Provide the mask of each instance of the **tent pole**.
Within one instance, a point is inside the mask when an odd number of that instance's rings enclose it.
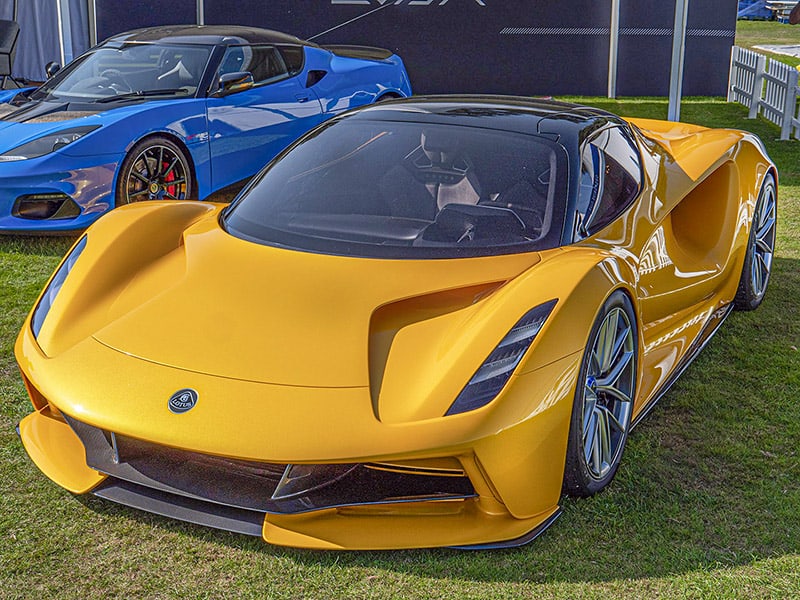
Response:
[[[608,97],[612,99],[616,98],[618,54],[619,30],[620,4],[620,0],[612,0],[610,28],[609,64],[608,71],[608,89],[607,93]]]
[[[58,41],[60,56],[60,64],[62,65],[66,64],[66,51],[65,46],[64,25],[62,11],[62,0],[56,0],[57,25],[58,31]]]
[[[687,27],[688,0],[676,0],[675,7],[675,14],[670,78],[668,120],[677,122],[680,118],[680,106],[682,91],[686,31]]]
[[[89,29],[88,34],[89,48],[94,47],[98,43],[97,36],[97,28],[96,5],[96,0],[87,0],[88,10],[88,15]]]

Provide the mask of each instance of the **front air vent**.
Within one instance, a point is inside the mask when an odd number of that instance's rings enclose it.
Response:
[[[18,197],[14,203],[11,213],[15,217],[31,220],[52,220],[73,219],[80,215],[80,208],[71,197],[63,193],[42,193],[40,194],[29,194]]]

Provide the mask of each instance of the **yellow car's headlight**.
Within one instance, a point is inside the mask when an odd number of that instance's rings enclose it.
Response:
[[[514,370],[533,341],[556,304],[555,299],[531,309],[523,316],[500,342],[476,372],[447,411],[446,416],[470,411],[481,407],[492,401],[502,389],[510,378]]]
[[[45,290],[39,302],[34,310],[31,320],[31,326],[34,336],[38,338],[42,325],[55,299],[78,258],[84,249],[86,244],[87,239],[85,234],[74,247],[61,264]]]

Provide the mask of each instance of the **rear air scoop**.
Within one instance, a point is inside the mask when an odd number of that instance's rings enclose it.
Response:
[[[332,256],[284,250],[247,242],[224,233],[214,221],[190,228],[185,235],[185,275],[164,289],[164,281],[157,264],[139,272],[116,300],[114,305],[131,307],[95,333],[94,338],[112,349],[152,362],[201,373],[248,381],[307,387],[365,387],[370,385],[369,366],[370,319],[377,308],[400,300],[509,280],[539,260],[537,254],[454,260],[381,260]]]

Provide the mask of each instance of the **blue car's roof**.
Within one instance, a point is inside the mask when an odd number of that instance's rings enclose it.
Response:
[[[129,43],[153,43],[158,42],[207,45],[232,45],[261,43],[274,44],[315,45],[291,35],[271,30],[245,26],[215,25],[206,26],[202,25],[170,25],[144,28],[126,32],[110,37],[103,44],[110,45]]]

